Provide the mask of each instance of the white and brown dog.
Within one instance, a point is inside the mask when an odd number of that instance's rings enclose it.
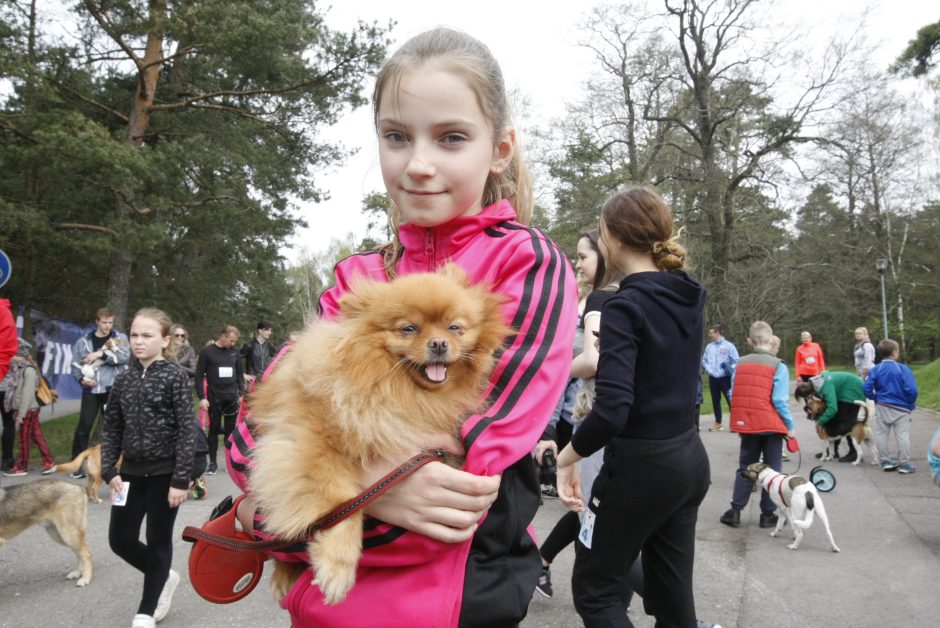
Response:
[[[776,527],[770,534],[773,538],[778,535],[785,521],[789,523],[794,533],[794,541],[787,548],[794,550],[798,548],[804,536],[804,531],[812,525],[815,513],[823,523],[833,552],[841,552],[833,538],[824,506],[815,486],[803,477],[785,475],[774,470],[764,463],[753,463],[746,468],[744,475],[750,479],[759,483],[784,516],[779,518]]]

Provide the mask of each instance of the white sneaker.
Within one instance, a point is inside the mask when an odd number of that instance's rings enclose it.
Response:
[[[149,615],[141,614],[136,614],[133,619],[132,623],[131,628],[155,628],[156,624],[154,617]]]
[[[165,618],[169,611],[171,606],[173,594],[180,580],[180,574],[170,568],[169,574],[166,581],[158,601],[154,614],[153,619],[158,622]]]

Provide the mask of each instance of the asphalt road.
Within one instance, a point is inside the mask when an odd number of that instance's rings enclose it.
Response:
[[[866,464],[825,463],[837,475],[837,487],[823,497],[840,554],[830,553],[822,526],[818,522],[809,529],[799,551],[787,550],[788,538],[772,538],[756,525],[759,511],[754,498],[743,514],[744,527],[733,529],[719,524],[718,517],[727,509],[737,457],[737,436],[726,432],[701,433],[711,460],[713,484],[700,511],[695,572],[697,614],[726,628],[815,626],[892,627],[936,627],[940,609],[936,580],[940,571],[940,490],[932,484],[925,460],[928,439],[940,421],[940,414],[917,410],[912,431],[912,447],[917,473],[903,477]],[[88,535],[94,558],[94,582],[79,589],[63,577],[75,564],[71,551],[52,542],[41,528],[27,530],[0,549],[0,627],[129,627],[140,596],[142,577],[110,551],[107,544],[109,506],[89,504]],[[260,627],[289,626],[289,618],[269,596],[265,582],[243,601],[222,607],[205,602],[190,589],[186,572],[189,545],[177,539],[173,567],[184,576],[171,611],[160,627]],[[581,624],[572,606],[569,582],[574,550],[566,548],[552,566],[555,596],[551,601],[535,594],[524,628],[576,627]],[[210,493],[206,501],[186,501],[177,520],[177,536],[184,526],[204,522],[214,504],[235,490],[225,472],[208,478]],[[799,472],[806,475],[817,462],[811,455],[817,451],[811,423],[798,417],[797,434],[805,452]],[[558,500],[545,502],[533,525],[542,539],[564,511]],[[629,617],[639,627],[655,625],[643,612],[641,599],[635,598]],[[35,472],[25,478],[3,478],[3,485],[39,479]],[[799,460],[795,456],[783,470],[794,473]],[[709,417],[702,417],[702,426],[710,424]]]

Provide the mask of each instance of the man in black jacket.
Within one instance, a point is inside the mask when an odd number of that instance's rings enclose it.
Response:
[[[226,447],[228,441],[228,437],[234,429],[241,397],[244,393],[245,380],[239,352],[235,347],[240,335],[239,329],[228,324],[222,330],[217,340],[203,348],[197,361],[195,377],[196,392],[200,399],[200,407],[208,411],[209,417],[209,464],[205,474],[214,475],[217,471],[217,452],[220,429],[224,435]],[[204,392],[204,380],[208,389]]]
[[[270,340],[272,333],[272,325],[266,321],[262,321],[257,324],[256,337],[244,345],[239,353],[245,360],[245,373],[248,379],[251,380],[262,375],[276,354],[276,350]]]

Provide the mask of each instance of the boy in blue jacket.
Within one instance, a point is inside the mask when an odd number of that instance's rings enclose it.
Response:
[[[911,414],[916,405],[918,391],[913,373],[907,366],[899,363],[899,344],[891,339],[884,339],[878,343],[879,354],[883,357],[882,361],[869,371],[869,375],[863,386],[863,390],[866,397],[875,401],[876,407],[876,438],[883,471],[895,471],[905,474],[913,473],[916,469],[910,462],[910,436]],[[898,449],[898,462],[889,456],[889,435],[893,429]]]

